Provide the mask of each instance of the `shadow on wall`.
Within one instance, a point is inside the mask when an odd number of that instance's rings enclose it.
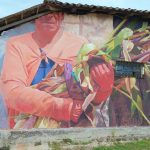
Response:
[[[7,129],[8,127],[7,113],[7,110],[4,102],[2,96],[0,96],[0,129]]]

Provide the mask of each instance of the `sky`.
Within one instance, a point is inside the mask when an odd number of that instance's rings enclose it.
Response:
[[[12,14],[23,10],[27,8],[29,8],[38,4],[43,3],[43,0],[0,0],[0,18],[7,16]]]
[[[58,0],[64,2],[77,3],[93,5],[104,6],[112,7],[129,8],[141,10],[146,10],[150,11],[150,0]],[[11,14],[18,12],[27,8],[29,8],[35,5],[39,4],[43,2],[43,0],[0,0],[0,18],[2,18]]]

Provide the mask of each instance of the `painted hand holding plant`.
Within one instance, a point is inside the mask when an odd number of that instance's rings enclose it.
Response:
[[[144,22],[142,28],[138,29],[139,30],[133,31],[128,28],[124,28],[118,32],[118,31],[126,20],[123,20],[118,27],[114,31],[113,36],[101,49],[101,50],[96,49],[93,45],[93,50],[87,50],[87,55],[79,55],[83,62],[85,63],[85,61],[90,59],[91,57],[96,58],[100,57],[99,58],[99,60],[105,60],[105,62],[112,62],[113,65],[115,65],[115,60],[119,59],[119,60],[131,62],[131,61],[142,62],[146,62],[145,66],[146,72],[145,76],[149,76],[149,72],[148,63],[150,56],[149,47],[150,49],[150,28],[146,25],[148,24]],[[144,118],[148,125],[150,125],[150,121],[149,120],[143,112],[142,99],[140,95],[140,91],[137,86],[136,83],[136,78],[122,78],[119,82],[118,84],[114,84],[114,89],[126,96],[130,101],[131,99],[131,114],[133,115],[136,109],[138,111],[142,118]],[[78,69],[80,68],[76,69],[80,71],[77,72],[80,72],[83,68]],[[137,55],[135,57],[135,50]],[[83,52],[85,53],[85,49]],[[115,33],[119,32],[118,33],[118,34]]]

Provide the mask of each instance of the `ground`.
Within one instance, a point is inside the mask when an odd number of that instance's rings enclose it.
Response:
[[[119,143],[117,143],[112,146],[110,146],[106,147],[106,146],[94,148],[93,150],[150,150],[150,138],[149,140],[145,140],[133,142],[121,144]]]

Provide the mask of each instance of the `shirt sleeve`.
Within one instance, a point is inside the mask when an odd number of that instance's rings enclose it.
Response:
[[[27,85],[28,75],[27,69],[24,62],[22,54],[16,45],[12,44],[14,43],[10,41],[8,42],[7,43],[6,54],[4,58],[4,62],[2,72],[2,76],[3,88],[4,96],[6,100],[6,102],[9,108],[12,108],[20,112],[37,115],[38,116],[47,116],[59,121],[62,120],[66,121],[70,120],[70,114],[72,106],[72,99],[68,98],[68,99],[61,98],[57,98],[43,91],[37,90],[39,89],[34,89],[30,87]]]

